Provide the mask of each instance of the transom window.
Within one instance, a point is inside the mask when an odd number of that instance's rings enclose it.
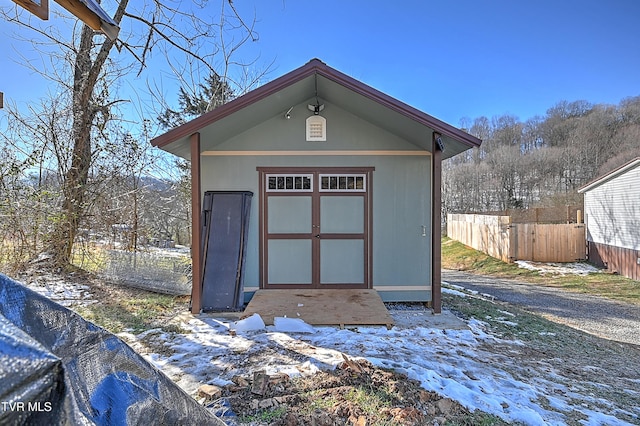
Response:
[[[266,190],[269,192],[309,192],[313,191],[313,174],[267,174],[267,186]]]
[[[366,174],[320,174],[320,192],[366,192]]]

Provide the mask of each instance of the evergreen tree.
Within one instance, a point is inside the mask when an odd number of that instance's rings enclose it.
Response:
[[[166,129],[177,127],[235,98],[235,94],[233,90],[229,85],[218,73],[213,72],[191,92],[180,86],[178,101],[180,107],[176,110],[168,108],[157,118],[161,126]]]

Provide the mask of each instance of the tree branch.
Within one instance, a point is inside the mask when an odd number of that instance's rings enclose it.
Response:
[[[150,50],[149,44],[150,46],[149,40],[151,40],[153,31],[159,35],[159,36],[172,46],[189,56],[199,61],[212,72],[216,70],[202,57],[194,53],[188,49],[182,46],[173,40],[157,27],[161,24],[147,20],[143,16],[138,16],[131,14],[125,12],[124,17],[125,16],[143,23],[150,28],[150,33],[147,39],[142,57],[141,69],[138,75],[140,74],[145,65],[144,61],[146,57],[146,52]],[[174,30],[173,28],[163,23],[162,25]]]

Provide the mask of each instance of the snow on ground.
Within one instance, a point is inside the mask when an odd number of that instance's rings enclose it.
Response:
[[[551,273],[563,275],[571,274],[582,275],[587,275],[591,273],[596,273],[601,272],[601,270],[587,263],[582,262],[566,263],[545,263],[526,261],[519,260],[515,262],[521,268],[537,271],[544,273]]]
[[[26,284],[30,289],[66,307],[79,306],[84,306],[95,303],[94,296],[91,294],[89,286],[72,283],[51,277],[47,277],[47,279],[41,280],[36,279],[28,280]]]
[[[521,342],[502,340],[488,333],[483,322],[471,319],[464,330],[440,329],[418,324],[411,327],[364,327],[341,329],[334,327],[313,327],[313,333],[282,332],[271,326],[262,328],[254,317],[251,321],[257,328],[249,327],[243,332],[229,332],[237,326],[231,322],[204,316],[182,316],[180,325],[187,333],[170,335],[159,330],[151,330],[139,335],[120,335],[144,353],[143,344],[155,348],[144,355],[192,395],[201,384],[227,385],[234,375],[248,375],[263,368],[269,374],[283,372],[290,375],[311,374],[320,369],[332,369],[343,360],[343,354],[355,358],[364,357],[377,366],[395,369],[419,381],[424,388],[455,400],[472,410],[478,409],[498,416],[509,422],[522,422],[528,425],[559,425],[567,423],[567,414],[578,411],[586,417],[582,425],[622,425],[627,423],[616,418],[616,410],[605,413],[592,408],[603,404],[588,394],[588,389],[560,376],[551,365],[542,361],[522,365],[517,356],[524,346]],[[490,350],[496,345],[505,346],[513,355],[508,357],[504,351]],[[400,314],[392,310],[392,316]]]
[[[170,248],[165,248],[147,247],[146,252],[154,254],[165,257],[174,257],[179,258],[190,257],[190,248],[185,246],[179,245],[174,246],[176,247]]]
[[[589,386],[598,387],[598,382],[577,384],[559,374],[553,366],[543,360],[523,363],[518,356],[524,345],[517,341],[501,339],[489,333],[484,323],[477,320],[466,321],[466,329],[456,330],[435,327],[419,317],[429,312],[411,312],[416,321],[400,321],[408,312],[391,309],[391,313],[398,325],[389,330],[384,327],[364,327],[341,329],[334,327],[311,327],[298,321],[282,321],[280,330],[273,326],[263,327],[256,317],[243,332],[243,325],[203,315],[195,317],[185,312],[172,322],[182,329],[182,333],[165,332],[161,329],[148,330],[140,334],[120,333],[120,337],[165,373],[188,393],[193,395],[201,384],[226,385],[237,375],[249,375],[258,370],[265,370],[269,374],[283,372],[291,376],[314,373],[321,369],[332,369],[343,360],[343,354],[353,358],[363,357],[378,366],[397,370],[420,382],[424,388],[455,400],[472,410],[478,409],[498,416],[509,422],[522,422],[527,425],[562,425],[577,412],[586,419],[580,422],[585,425],[624,425],[629,424],[615,417],[624,414],[640,420],[638,408],[631,407],[624,413],[612,406],[606,413],[596,408],[608,404],[590,394]],[[30,279],[26,282],[30,288],[66,306],[93,303],[89,287],[60,281]],[[515,319],[505,311],[504,323],[515,324]],[[462,290],[442,288],[445,291],[464,297]],[[638,390],[628,389],[627,393],[636,395]],[[497,345],[507,350],[495,351]]]

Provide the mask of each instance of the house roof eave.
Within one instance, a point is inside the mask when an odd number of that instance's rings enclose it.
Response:
[[[278,92],[284,88],[302,79],[307,76],[308,72],[305,67],[301,67],[245,94],[206,113],[151,140],[151,144],[156,147],[163,148],[183,138],[186,138],[208,125],[233,114],[258,101]]]
[[[318,59],[313,59],[305,65],[286,74],[211,111],[163,134],[151,140],[152,145],[184,157],[187,153],[188,137],[204,128],[222,120],[269,97],[277,94],[283,90],[311,76],[319,76],[371,101],[389,111],[409,119],[442,135],[447,145],[453,143],[455,149],[448,153],[447,157],[480,145],[482,141],[475,137],[361,82],[347,75],[328,66]]]
[[[578,193],[584,193],[599,186],[620,175],[635,167],[640,166],[640,157],[636,157],[630,161],[607,173],[578,188]]]
[[[462,142],[470,148],[481,146],[482,141],[476,137],[415,108],[355,79],[320,62],[324,67],[319,74],[371,100],[421,124],[432,129],[444,136]]]

